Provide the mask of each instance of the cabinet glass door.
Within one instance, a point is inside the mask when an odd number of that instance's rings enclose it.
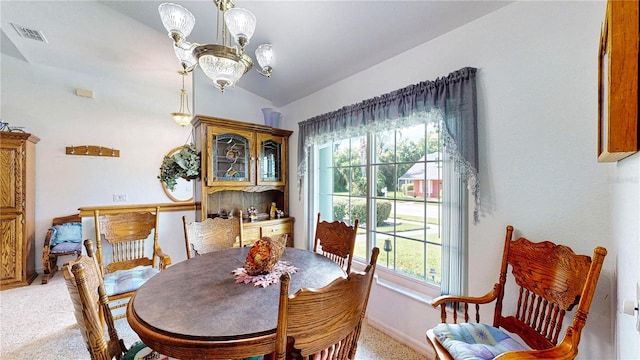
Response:
[[[284,140],[280,137],[274,136],[267,134],[258,134],[258,184],[281,185],[284,181],[284,159],[283,154],[285,150],[284,147]]]
[[[243,131],[218,133],[213,128],[209,137],[211,151],[210,156],[211,164],[210,168],[211,172],[208,178],[210,182],[235,184],[239,185],[243,184],[247,184],[251,182],[251,175],[250,171],[251,167],[252,151],[252,133]]]

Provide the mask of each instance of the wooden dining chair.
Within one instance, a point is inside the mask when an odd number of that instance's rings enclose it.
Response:
[[[320,220],[321,214],[318,212],[313,251],[322,254],[340,265],[347,274],[349,274],[351,267],[355,245],[356,236],[358,227],[358,219],[355,219],[353,226],[350,226],[344,222],[338,221],[329,222]]]
[[[93,246],[91,240],[85,240],[85,246],[88,256],[82,255],[75,260],[63,265],[62,270],[67,287],[74,309],[74,314],[92,360],[121,359],[139,359],[144,358],[169,359],[165,356],[161,355],[147,347],[144,343],[137,341],[128,349],[118,335],[107,297],[100,269],[93,255]]]
[[[52,227],[49,228],[45,236],[43,247],[42,257],[43,275],[41,283],[46,284],[55,274],[58,268],[57,262],[59,257],[66,256],[79,256],[82,252],[82,219],[79,214],[65,216],[52,219]]]
[[[338,278],[326,286],[318,289],[302,289],[289,296],[289,288],[290,278],[289,274],[282,275],[276,336],[276,360],[294,359],[335,360],[354,359],[361,328],[367,306],[379,251],[377,247],[372,250],[370,263],[363,272],[350,272],[347,278]]]
[[[447,295],[436,298],[431,304],[435,307],[440,306],[442,323],[427,331],[427,340],[433,347],[438,359],[544,359],[574,359],[577,355],[581,332],[585,324],[607,250],[601,247],[595,247],[593,257],[575,254],[571,248],[548,241],[532,242],[524,238],[512,240],[513,227],[508,225],[506,235],[499,280],[487,294],[481,297],[453,296]],[[480,321],[480,305],[495,303],[492,325]],[[565,314],[578,305],[570,324],[564,325]],[[447,323],[447,314],[452,309],[458,309],[452,313],[452,324]],[[506,333],[517,334],[526,346]],[[506,291],[506,284],[514,287],[511,292]],[[509,268],[512,274],[507,281]],[[469,322],[472,314],[474,322]]]
[[[242,248],[242,214],[238,212],[237,216],[233,216],[227,219],[219,218],[208,218],[203,221],[188,223],[186,216],[183,216],[183,224],[187,259],[212,251],[217,251],[236,246]]]
[[[111,302],[129,297],[147,280],[171,264],[171,258],[161,250],[158,241],[159,207],[156,207],[155,211],[145,212],[132,212],[101,215],[99,210],[94,211],[95,226],[97,247],[96,258],[103,275],[106,292]],[[103,251],[104,247],[102,241],[108,243],[112,249],[110,258],[104,256]],[[149,252],[152,257],[148,256],[145,245],[152,233],[152,248]],[[126,302],[110,306],[114,309],[126,306]]]

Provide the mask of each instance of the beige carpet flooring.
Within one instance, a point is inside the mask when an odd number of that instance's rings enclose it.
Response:
[[[0,291],[0,360],[29,360],[33,359],[52,360],[62,359],[81,360],[90,358],[74,318],[72,305],[61,273],[57,273],[52,281],[46,285],[41,285],[40,276],[29,286]],[[427,358],[365,323],[362,331],[356,356],[356,360],[414,360]],[[118,333],[128,347],[137,340],[137,335],[131,329],[125,319],[115,321]]]

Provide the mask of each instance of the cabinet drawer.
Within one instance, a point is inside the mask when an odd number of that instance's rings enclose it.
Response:
[[[262,236],[266,236],[268,237],[275,238],[283,234],[288,234],[287,242],[286,246],[293,247],[293,225],[290,221],[286,223],[264,226],[262,228]]]
[[[262,236],[266,236],[270,237],[287,233],[287,234],[291,234],[292,231],[290,223],[286,223],[284,224],[279,224],[267,226],[263,226],[262,229]]]
[[[252,246],[254,242],[260,239],[260,228],[258,227],[246,228],[246,226],[243,230],[243,246]]]

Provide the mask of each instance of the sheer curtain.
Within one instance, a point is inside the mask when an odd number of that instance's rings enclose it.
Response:
[[[463,181],[457,176],[455,162],[450,159],[446,159],[443,163],[442,212],[442,218],[440,224],[442,246],[441,281],[440,290],[442,295],[449,294],[461,295],[467,290],[468,236],[468,192]]]
[[[432,81],[425,81],[345,107],[335,111],[317,116],[299,123],[298,158],[297,171],[299,191],[301,190],[306,170],[306,163],[309,150],[312,145],[351,137],[380,129],[395,129],[433,120],[436,112],[442,123],[444,148],[454,161],[456,172],[465,182],[475,197],[474,222],[478,221],[479,196],[478,171],[476,68],[466,67]]]

